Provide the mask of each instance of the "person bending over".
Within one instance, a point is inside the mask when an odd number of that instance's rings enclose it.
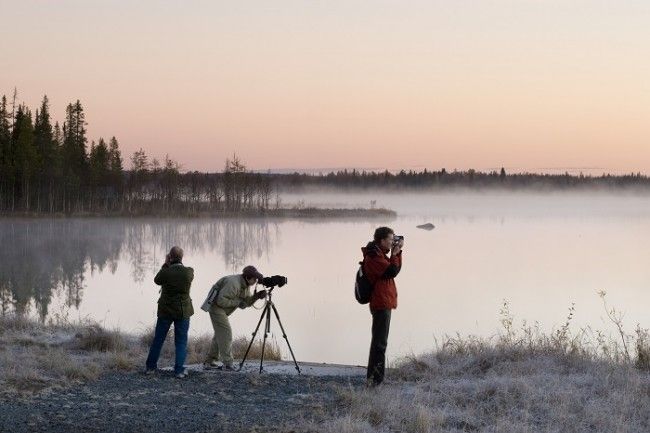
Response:
[[[255,301],[266,297],[267,291],[262,290],[252,294],[250,289],[264,276],[253,266],[246,266],[240,274],[225,276],[218,280],[212,287],[202,308],[209,312],[214,332],[210,350],[207,358],[204,363],[204,369],[218,368],[227,371],[233,371],[232,338],[232,329],[228,317],[238,308],[243,309],[252,306]],[[217,365],[220,360],[223,366]]]

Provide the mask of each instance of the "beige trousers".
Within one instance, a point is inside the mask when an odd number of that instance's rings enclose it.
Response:
[[[223,309],[215,306],[211,307],[209,312],[214,332],[211,347],[208,356],[207,362],[214,361],[220,361],[225,365],[232,366],[233,361],[232,350],[232,331],[228,317]]]

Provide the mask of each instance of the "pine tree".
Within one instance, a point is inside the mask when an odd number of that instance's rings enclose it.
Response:
[[[13,171],[11,151],[11,131],[10,114],[7,105],[7,98],[3,94],[0,104],[0,210],[4,210],[9,199],[9,194],[11,189],[10,185],[13,185]]]
[[[90,183],[92,191],[91,198],[96,198],[103,201],[105,211],[108,207],[108,187],[110,183],[110,159],[108,147],[102,137],[96,146],[93,141],[89,158],[90,178]]]
[[[114,135],[109,142],[109,159],[110,181],[113,196],[120,198],[123,192],[123,183],[124,179],[122,158],[118,142]]]
[[[145,152],[141,147],[139,150],[134,152],[131,158],[132,169],[135,174],[143,173],[147,171],[149,167],[148,157]]]
[[[66,111],[66,121],[63,127],[62,165],[64,168],[64,175],[66,187],[65,193],[67,202],[65,206],[68,211],[72,210],[73,205],[77,206],[82,205],[81,201],[82,189],[88,177],[88,167],[86,149],[87,144],[85,115],[81,104],[78,99],[75,104],[68,104]]]
[[[108,148],[103,138],[100,138],[97,145],[92,147],[89,160],[92,185],[96,187],[108,187],[110,170],[110,157]]]
[[[48,97],[44,95],[41,106],[35,117],[34,134],[34,144],[39,155],[38,176],[38,183],[39,185],[37,211],[41,209],[41,198],[47,201],[49,211],[52,211],[53,203],[53,195],[55,190],[57,162],[57,145],[54,139],[54,134],[50,118]]]
[[[122,175],[123,167],[123,163],[120,150],[119,149],[119,145],[117,139],[113,136],[110,141],[109,148],[110,169],[113,174],[117,174]]]
[[[131,194],[140,202],[144,202],[144,188],[149,169],[149,165],[148,157],[143,149],[141,147],[139,150],[134,152],[131,158],[132,171],[130,179],[130,186]]]
[[[27,107],[21,104],[18,108],[14,121],[14,128],[12,132],[12,142],[14,146],[14,150],[13,154],[16,171],[16,177],[20,200],[22,201],[23,210],[28,211],[30,207],[32,179],[38,172],[38,154],[34,145],[34,129],[31,112]]]

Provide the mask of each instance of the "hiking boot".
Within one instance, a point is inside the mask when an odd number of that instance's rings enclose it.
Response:
[[[182,372],[174,374],[177,379],[183,379],[187,377],[188,375],[188,374],[187,370],[183,370]]]
[[[238,371],[231,365],[227,365],[225,364],[222,366],[216,368],[221,371],[231,372]]]
[[[219,369],[220,365],[216,362],[218,361],[211,360],[213,361],[208,361],[204,362],[203,366],[204,370],[206,370]]]
[[[144,375],[152,375],[156,373],[157,369],[153,369],[145,368],[145,370],[143,372]]]

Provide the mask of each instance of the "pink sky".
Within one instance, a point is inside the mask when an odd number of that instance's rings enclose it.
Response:
[[[126,155],[141,147],[159,159],[168,153],[187,169],[220,170],[226,157],[236,151],[251,168],[386,167],[470,168],[485,169],[501,166],[533,170],[555,167],[595,167],[611,172],[650,171],[650,3],[643,1],[500,0],[488,1],[253,1],[227,2],[201,1],[0,1],[0,92],[9,95],[17,85],[20,99],[35,109],[45,92],[50,98],[55,118],[62,120],[66,103],[80,98],[87,112],[89,138],[117,136]]]

